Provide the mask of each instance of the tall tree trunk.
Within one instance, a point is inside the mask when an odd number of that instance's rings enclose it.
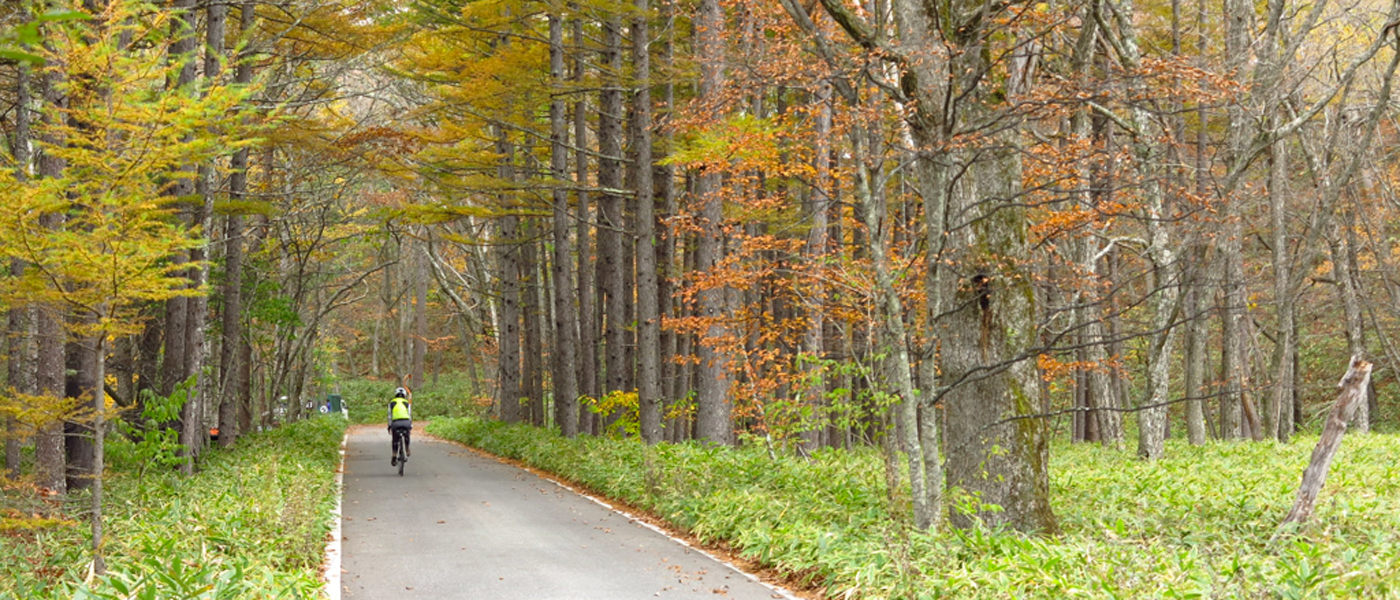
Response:
[[[498,265],[497,279],[500,301],[498,340],[498,396],[497,400],[500,419],[508,424],[522,421],[521,406],[521,381],[520,280],[521,276],[518,217],[508,212],[496,219],[496,249]],[[510,181],[513,177],[513,148],[506,138],[504,132],[498,132],[497,152],[502,156],[498,174],[503,181]]]
[[[96,339],[89,337],[75,339],[67,344],[66,354],[67,370],[65,395],[70,398],[77,399],[83,413],[81,417],[67,423],[65,444],[68,459],[67,470],[67,487],[69,491],[83,490],[91,487],[94,474],[94,431],[89,422],[90,414],[98,408],[93,404],[83,404],[81,400],[94,397],[91,392],[97,385],[96,374],[98,357],[95,353]],[[95,324],[92,317],[84,315],[71,315],[74,326],[90,327]]]
[[[805,308],[806,322],[801,345],[802,353],[811,361],[803,369],[808,381],[804,389],[800,390],[804,403],[813,412],[813,426],[802,432],[805,448],[810,451],[821,445],[823,414],[825,410],[825,385],[817,375],[822,370],[818,361],[825,358],[824,320],[826,295],[824,263],[828,248],[828,215],[831,204],[831,166],[830,161],[833,120],[831,83],[825,80],[818,83],[815,99],[818,104],[813,133],[813,181],[810,197],[804,209],[810,225],[803,253],[811,271],[806,293],[807,302]]]
[[[596,399],[601,397],[598,354],[599,338],[595,302],[596,295],[594,275],[597,267],[592,261],[592,235],[589,186],[588,111],[585,94],[578,94],[579,100],[573,104],[575,159],[576,208],[577,270],[577,286],[579,334],[578,377],[580,395]],[[572,24],[572,37],[575,57],[571,76],[575,86],[582,86],[584,67],[583,60],[585,39],[581,20],[575,19]],[[582,433],[596,433],[594,412],[581,409],[579,429]]]
[[[63,397],[65,369],[65,333],[60,311],[55,306],[41,305],[35,308],[35,325],[36,355],[34,389],[38,395],[56,399]],[[66,493],[66,460],[64,450],[64,426],[58,415],[53,415],[51,421],[40,425],[35,439],[37,471],[36,483],[61,495]],[[42,100],[50,110],[43,112],[43,120],[49,128],[42,141],[49,147],[61,147],[65,141],[52,131],[65,124],[62,114],[68,103],[62,89],[64,82],[61,65],[52,64],[44,71]],[[42,152],[38,158],[39,176],[45,178],[61,178],[66,167],[65,160],[51,152]],[[50,229],[63,228],[65,217],[59,213],[49,213],[40,218],[41,225]]]
[[[1153,293],[1151,301],[1153,334],[1150,338],[1147,370],[1147,398],[1138,411],[1139,437],[1138,455],[1151,461],[1163,457],[1167,430],[1167,405],[1169,401],[1170,363],[1174,338],[1174,325],[1180,289],[1177,279],[1176,254],[1167,225],[1170,218],[1161,181],[1166,175],[1159,166],[1167,154],[1158,148],[1155,140],[1162,138],[1157,132],[1148,130],[1154,125],[1145,109],[1135,105],[1130,110],[1132,148],[1145,202],[1143,218],[1147,224],[1149,235],[1148,257],[1152,264]],[[1136,13],[1133,0],[1121,0],[1118,10],[1113,11],[1119,38],[1119,61],[1127,72],[1137,72],[1142,68],[1134,17]],[[1139,78],[1129,85],[1129,94],[1135,97],[1145,97],[1149,92]]]
[[[542,289],[537,238],[537,219],[527,217],[523,225],[523,242],[519,247],[521,282],[523,286],[522,353],[522,396],[526,399],[524,420],[536,426],[543,426],[545,422],[542,382],[543,378],[543,321],[548,317],[544,313],[540,295]]]
[[[1364,361],[1367,357],[1364,340],[1364,333],[1360,302],[1356,284],[1357,280],[1352,268],[1355,263],[1352,259],[1354,238],[1348,230],[1353,229],[1355,219],[1353,206],[1347,205],[1344,209],[1343,220],[1338,224],[1331,246],[1331,256],[1337,287],[1344,313],[1348,346],[1351,356]],[[1351,421],[1358,432],[1369,432],[1369,420],[1367,412],[1367,403],[1364,398],[1353,409]]]
[[[1267,435],[1274,436],[1281,442],[1288,442],[1292,433],[1293,359],[1296,352],[1295,325],[1295,298],[1291,281],[1288,225],[1286,152],[1281,141],[1276,141],[1270,146],[1269,195],[1271,213],[1275,302],[1277,315],[1277,324],[1273,357],[1274,384],[1265,421]]]
[[[636,93],[633,99],[634,122],[632,127],[635,168],[637,239],[635,246],[637,276],[638,380],[640,431],[642,439],[651,445],[662,441],[661,319],[658,290],[657,244],[653,172],[650,53],[650,36],[648,22],[651,16],[648,0],[635,0],[636,15],[631,28],[633,63]]]
[[[733,438],[728,363],[724,351],[719,347],[730,334],[727,321],[726,288],[710,284],[699,292],[698,310],[707,327],[704,336],[698,343],[696,437],[717,444],[730,444]],[[712,113],[720,110],[721,94],[725,79],[725,15],[718,0],[702,0],[695,18],[696,30],[694,44],[700,75],[698,100]],[[720,174],[710,169],[699,174],[696,180],[695,200],[698,205],[699,233],[696,251],[696,269],[702,276],[713,274],[723,255],[723,198],[720,192]]]
[[[414,239],[407,247],[410,253],[408,273],[412,276],[413,303],[411,316],[412,322],[412,334],[410,338],[410,362],[409,369],[412,384],[416,387],[424,386],[424,375],[428,341],[428,305],[427,307],[429,273],[428,258],[418,239]]]
[[[192,373],[192,354],[196,351],[188,345],[192,339],[190,318],[193,313],[189,305],[192,299],[184,297],[177,297],[166,301],[164,349],[162,363],[162,395],[168,395]],[[195,52],[198,40],[196,34],[195,0],[172,0],[171,43],[168,50],[170,63],[180,65],[176,75],[168,84],[169,89],[188,93],[197,75]],[[197,433],[200,413],[197,396],[192,390],[181,412],[179,438],[185,460],[181,466],[182,473],[193,473],[193,461],[198,449]],[[186,165],[166,190],[166,194],[174,198],[187,199],[196,194],[194,165]],[[198,217],[197,210],[188,212],[181,217],[191,226]],[[195,267],[191,266],[183,273],[193,283],[196,277]],[[172,258],[176,263],[187,263],[190,257],[182,255]]]
[[[573,258],[570,234],[570,217],[568,191],[564,186],[568,180],[568,123],[564,95],[564,54],[562,24],[559,14],[550,14],[549,21],[551,79],[554,92],[550,105],[551,145],[551,164],[554,256],[552,261],[554,294],[554,314],[552,372],[555,419],[565,437],[575,437],[578,432],[577,344],[579,321],[574,302],[571,262]]]
[[[605,393],[630,391],[626,388],[627,373],[625,276],[628,270],[624,263],[624,233],[626,228],[623,212],[623,199],[618,192],[623,188],[623,92],[620,80],[622,66],[621,26],[616,17],[610,17],[604,24],[604,46],[601,60],[604,71],[598,118],[599,156],[598,185],[603,189],[600,204],[599,255],[601,276],[599,281],[604,295],[604,314],[603,321],[606,344]]]
[[[234,444],[238,436],[245,432],[240,429],[239,408],[246,400],[241,394],[237,382],[242,371],[241,357],[243,305],[242,300],[244,245],[244,216],[236,212],[227,217],[225,225],[225,275],[222,287],[223,302],[218,421],[220,445],[227,448]],[[229,199],[235,203],[244,201],[247,194],[247,172],[249,164],[249,150],[241,147],[232,155],[229,178]],[[240,5],[239,33],[245,40],[251,36],[254,20],[254,1],[248,0]],[[252,82],[252,66],[251,57],[246,49],[238,58],[234,79],[236,85],[246,85]]]
[[[659,312],[663,319],[678,317],[679,304],[674,295],[679,276],[676,263],[679,231],[668,226],[659,233],[662,239],[656,250],[658,268],[657,294],[660,300]],[[662,408],[664,412],[684,397],[684,391],[680,389],[682,367],[673,358],[679,356],[679,335],[672,329],[666,328],[661,331],[661,346],[662,394],[671,404]],[[670,223],[678,214],[678,201],[675,187],[676,167],[662,157],[656,157],[666,164],[657,168],[656,175],[659,179],[657,187],[663,203],[663,222]],[[673,0],[662,0],[664,27],[662,68],[665,73],[672,73],[674,68],[675,4]],[[661,113],[667,120],[674,110],[675,77],[663,77],[663,96]],[[659,127],[664,134],[660,149],[663,153],[674,146],[671,128],[662,123]],[[674,429],[665,436],[668,441],[677,441],[675,419],[668,426]]]
[[[28,307],[12,307],[7,311],[6,346],[7,385],[16,392],[22,394],[34,394],[32,369],[34,356],[31,329],[33,310]],[[5,420],[5,469],[6,477],[12,480],[18,479],[21,469],[23,437],[17,419],[7,416]],[[24,266],[22,261],[14,260],[11,264],[11,273],[16,276],[23,272]]]
[[[1079,302],[1083,315],[1086,360],[1092,367],[1085,376],[1088,387],[1084,395],[1088,412],[1086,416],[1086,430],[1092,431],[1103,445],[1120,447],[1124,441],[1121,414],[1115,410],[1112,375],[1105,320],[1108,308],[1102,304],[1107,301],[1096,292],[1096,283],[1099,277],[1099,265],[1106,251],[1100,247],[1098,235],[1086,235],[1081,238],[1080,267],[1090,286],[1081,294]],[[1092,2],[1084,8],[1089,12],[1075,50],[1075,73],[1087,87],[1099,36],[1097,24],[1100,3]],[[1110,189],[1112,183],[1102,182],[1109,177],[1091,161],[1084,161],[1081,177],[1087,188],[1080,195],[1085,210],[1098,211],[1100,205],[1110,202],[1106,194],[1095,191]],[[1074,115],[1070,125],[1084,147],[1090,147],[1093,141],[1102,137],[1103,121],[1093,119],[1086,109]]]
[[[1244,230],[1239,198],[1227,194],[1221,199],[1224,206],[1221,217],[1225,225],[1222,237],[1220,262],[1223,299],[1222,316],[1222,360],[1224,391],[1222,396],[1223,432],[1224,437],[1241,437],[1247,433],[1257,435],[1241,417],[1245,400],[1244,395],[1245,343],[1243,326],[1246,304],[1242,248]],[[1248,30],[1253,13],[1253,5],[1243,0],[1225,0],[1225,19],[1226,23],[1225,50],[1230,67],[1239,73],[1250,56]],[[1233,163],[1243,153],[1249,141],[1248,123],[1240,104],[1232,104],[1227,110],[1229,163]]]
[[[904,321],[906,315],[894,283],[886,247],[891,227],[886,224],[887,202],[883,192],[872,189],[869,165],[872,161],[866,151],[866,131],[858,127],[852,134],[856,169],[855,188],[867,231],[866,246],[875,274],[877,315],[882,327],[879,344],[881,354],[886,356],[884,368],[898,398],[895,410],[899,425],[900,440],[908,461],[915,526],[921,529],[932,528],[940,518],[935,509],[941,505],[931,503],[927,489],[929,484],[924,463],[924,450],[918,425],[918,396],[913,385],[912,364],[908,349],[908,338]]]
[[[33,352],[31,346],[32,337],[30,329],[33,312],[30,307],[16,306],[7,311],[6,345],[7,383],[16,393],[33,394]],[[16,67],[15,96],[15,124],[13,150],[16,179],[22,182],[28,180],[31,167],[32,119],[30,106],[33,101],[31,86],[31,67],[21,63]],[[11,480],[19,478],[22,458],[22,440],[17,420],[7,415],[5,419],[5,471]],[[23,274],[26,267],[24,261],[12,260],[9,265],[12,276],[17,277]]]

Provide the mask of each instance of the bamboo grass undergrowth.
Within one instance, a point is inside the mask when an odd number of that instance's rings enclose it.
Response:
[[[1393,435],[1349,435],[1336,459],[1313,521],[1290,537],[1269,542],[1290,505],[1317,436],[1299,436],[1292,444],[1228,442],[1192,447],[1179,440],[1170,441],[1166,459],[1148,464],[1126,453],[1091,445],[1056,444],[1051,450],[1052,502],[1064,532],[1054,537],[984,529],[915,532],[910,525],[907,488],[887,494],[880,455],[869,449],[819,451],[809,458],[770,455],[763,447],[726,448],[688,444],[647,447],[637,441],[586,437],[565,440],[552,431],[474,419],[436,419],[428,432],[523,462],[657,515],[709,543],[724,543],[746,557],[819,587],[832,598],[1374,598],[1400,595],[1400,450]]]
[[[114,460],[107,484],[107,577],[89,577],[86,532],[82,514],[74,514],[60,524],[0,536],[0,598],[193,599],[296,599],[318,597],[321,588],[320,569],[335,502],[339,494],[334,481],[346,420],[338,416],[315,418],[242,438],[233,450],[207,449],[194,476],[186,478],[165,470],[141,472],[135,461]],[[71,497],[63,506],[82,506],[81,501]]]

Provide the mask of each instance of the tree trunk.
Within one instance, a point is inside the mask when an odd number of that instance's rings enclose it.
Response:
[[[827,256],[828,213],[831,205],[831,168],[830,161],[833,120],[831,82],[822,80],[817,85],[815,100],[819,105],[816,111],[813,135],[813,181],[809,199],[804,208],[810,226],[803,250],[804,259],[808,264],[810,284],[806,285],[805,326],[801,346],[802,353],[810,362],[802,369],[807,380],[804,389],[799,390],[803,402],[812,412],[812,426],[802,431],[804,447],[808,452],[821,446],[825,406],[825,384],[818,375],[823,370],[818,361],[825,359],[825,305],[826,295],[824,262]]]
[[[218,423],[220,445],[225,448],[232,447],[238,436],[245,432],[240,427],[239,410],[247,401],[238,384],[243,368],[241,360],[243,309],[242,297],[244,246],[244,216],[233,212],[227,218],[225,226],[225,275],[222,287],[223,301]],[[229,178],[229,199],[236,203],[245,200],[247,192],[247,172],[249,165],[249,149],[241,148],[232,155]],[[240,36],[246,38],[251,35],[255,16],[253,2],[249,0],[240,5]],[[252,64],[246,50],[239,57],[234,77],[236,85],[246,85],[252,82]]]
[[[6,345],[7,385],[17,393],[24,394],[34,394],[32,368],[34,361],[31,330],[33,310],[28,307],[12,307],[7,312]],[[5,420],[5,469],[6,477],[15,481],[20,475],[22,456],[22,443],[23,437],[17,419],[7,416]],[[23,261],[13,260],[11,264],[11,273],[16,276],[24,270]]]
[[[89,421],[91,411],[97,411],[97,405],[78,403],[83,413],[81,417],[70,420],[67,426],[65,443],[68,460],[67,469],[67,487],[69,491],[87,489],[91,487],[94,474],[94,431]],[[66,357],[68,365],[65,395],[70,398],[81,400],[95,397],[92,391],[98,387],[97,375],[98,357],[95,351],[97,340],[93,338],[78,338],[67,344]],[[93,325],[93,317],[73,315],[71,319],[85,327]]]
[[[1274,436],[1281,442],[1288,442],[1292,433],[1293,357],[1296,352],[1295,325],[1295,298],[1291,283],[1288,224],[1286,151],[1280,140],[1270,146],[1269,195],[1271,214],[1275,300],[1277,320],[1273,358],[1274,384],[1265,420],[1266,435]]]
[[[542,289],[537,238],[537,219],[527,217],[523,224],[523,241],[519,247],[521,282],[523,286],[522,353],[522,395],[526,400],[523,420],[537,426],[543,426],[545,422],[543,392],[542,388],[544,351],[542,325],[546,317],[539,294]]]
[[[1353,238],[1347,231],[1354,226],[1354,210],[1347,205],[1342,222],[1338,226],[1331,246],[1334,275],[1345,317],[1346,337],[1351,354],[1358,360],[1364,360],[1367,355],[1364,342],[1364,332],[1355,274],[1352,270]],[[1369,421],[1367,413],[1367,402],[1363,401],[1352,409],[1352,422],[1358,432],[1369,432]]]
[[[600,397],[598,374],[598,326],[595,317],[596,308],[594,302],[596,295],[594,277],[596,269],[592,259],[592,235],[589,186],[588,108],[585,94],[577,94],[578,99],[573,105],[573,120],[575,155],[575,183],[577,187],[575,215],[577,247],[577,286],[579,334],[577,371],[580,395],[595,399]],[[571,78],[575,86],[582,86],[585,67],[584,61],[585,41],[582,19],[573,19],[571,36],[574,50]],[[579,428],[580,433],[594,433],[595,414],[580,407]],[[571,11],[577,13],[577,6],[571,3]]]
[[[877,316],[883,328],[880,337],[880,353],[886,356],[884,368],[899,402],[894,407],[899,424],[899,436],[908,461],[915,527],[926,530],[934,527],[939,521],[941,503],[936,496],[931,497],[928,490],[930,484],[924,462],[926,450],[936,452],[936,449],[923,449],[918,422],[918,395],[913,385],[912,366],[907,343],[908,338],[904,320],[906,316],[891,273],[886,249],[890,228],[885,222],[887,207],[883,191],[872,190],[869,166],[872,161],[866,152],[865,131],[859,127],[852,133],[856,171],[855,188],[867,231],[866,246],[875,273]]]
[[[7,311],[6,345],[7,385],[16,392],[22,394],[33,394],[32,376],[33,354],[31,346],[32,337],[30,329],[33,312],[30,307],[15,306]],[[28,180],[32,159],[30,151],[32,126],[30,106],[33,100],[31,90],[31,70],[29,66],[21,63],[16,67],[15,94],[15,124],[13,150],[16,180],[23,182]],[[7,415],[5,419],[5,470],[7,477],[13,480],[19,478],[22,455],[22,438],[17,420]],[[15,277],[22,275],[26,267],[24,261],[12,260],[10,264],[11,275]]]
[[[1312,516],[1317,496],[1325,481],[1333,457],[1339,448],[1344,434],[1355,410],[1366,401],[1365,395],[1369,386],[1372,364],[1354,354],[1347,372],[1338,384],[1339,393],[1327,419],[1320,439],[1305,470],[1295,503],[1283,521],[1281,527],[1290,523],[1304,523]]]
[[[640,431],[642,439],[651,445],[662,441],[662,401],[660,320],[661,316],[658,293],[657,236],[656,232],[653,172],[650,54],[650,37],[648,21],[651,17],[648,0],[635,0],[636,15],[631,25],[633,64],[636,93],[633,100],[634,122],[632,128],[635,168],[637,236],[635,247],[637,276],[638,380]]]
[[[1222,361],[1224,389],[1222,396],[1222,436],[1227,438],[1257,435],[1240,416],[1244,406],[1245,341],[1242,322],[1245,317],[1246,293],[1243,271],[1242,245],[1244,234],[1240,200],[1227,192],[1222,196],[1224,229],[1219,247],[1221,251],[1220,261],[1223,300],[1222,315]],[[1224,17],[1226,22],[1225,51],[1229,67],[1239,73],[1251,56],[1248,33],[1254,6],[1242,0],[1225,0]],[[1243,154],[1249,141],[1248,122],[1240,105],[1232,104],[1228,107],[1227,164],[1233,163]]]
[[[733,439],[728,362],[724,350],[718,346],[730,335],[727,317],[726,288],[709,284],[699,292],[698,310],[705,323],[705,333],[698,343],[696,437],[717,444],[731,444]],[[711,112],[719,112],[725,77],[725,15],[718,0],[702,0],[694,21],[696,27],[694,45],[700,73],[698,100]],[[695,197],[699,210],[696,268],[702,276],[713,274],[723,255],[723,198],[720,192],[720,174],[710,170],[697,175]]]
[[[1176,255],[1167,226],[1170,216],[1160,180],[1165,176],[1159,165],[1166,155],[1154,141],[1162,137],[1149,130],[1153,123],[1146,110],[1135,105],[1130,110],[1133,155],[1146,202],[1144,218],[1149,232],[1148,257],[1152,264],[1154,291],[1151,301],[1153,334],[1150,338],[1147,370],[1147,399],[1138,412],[1139,436],[1138,456],[1150,460],[1162,458],[1167,432],[1167,405],[1169,401],[1170,364],[1174,334],[1175,316],[1180,290],[1177,280]],[[1120,39],[1119,59],[1127,72],[1140,71],[1140,55],[1134,19],[1136,12],[1132,0],[1122,0],[1119,10],[1114,11]],[[1129,84],[1129,94],[1138,98],[1150,94],[1140,79]]]
[[[521,422],[521,377],[520,284],[521,272],[518,246],[519,242],[518,219],[514,214],[508,212],[497,218],[496,249],[498,265],[497,281],[500,301],[498,340],[498,396],[497,401],[500,420],[509,423]],[[512,161],[514,152],[504,133],[500,131],[496,149],[502,157],[498,173],[503,181],[510,181],[513,177]]]
[[[1205,443],[1208,431],[1205,415],[1205,400],[1209,392],[1205,379],[1207,347],[1206,320],[1200,313],[1202,306],[1200,298],[1204,291],[1199,275],[1204,258],[1199,245],[1194,245],[1187,250],[1195,259],[1188,265],[1182,266],[1188,286],[1184,300],[1183,310],[1186,316],[1186,351],[1183,357],[1184,385],[1187,397],[1185,418],[1189,444],[1199,446]]]
[[[55,399],[63,397],[65,369],[65,333],[60,313],[55,306],[40,305],[35,308],[35,325],[36,355],[34,389],[37,394]],[[64,450],[64,426],[58,415],[52,415],[53,420],[40,425],[35,439],[37,471],[36,484],[62,495],[66,493],[66,460]],[[63,110],[67,108],[67,100],[61,89],[64,84],[60,69],[47,69],[42,80],[44,104],[51,109],[42,113],[50,132],[64,124]],[[49,152],[44,152],[38,156],[39,176],[45,178],[60,178],[66,166],[64,159]],[[41,225],[50,229],[62,228],[66,217],[58,213],[49,213],[40,218]],[[47,133],[42,141],[50,147],[61,147],[65,141],[53,133]]]
[[[579,322],[574,302],[571,262],[572,252],[568,190],[564,187],[568,179],[568,123],[564,95],[564,49],[561,17],[551,13],[549,21],[551,80],[555,92],[550,103],[551,147],[551,164],[554,256],[552,261],[554,294],[554,314],[552,372],[555,420],[565,438],[578,435],[578,425],[577,342]]]
[[[415,239],[407,245],[410,254],[408,272],[412,278],[413,303],[411,316],[412,320],[412,334],[410,338],[410,360],[409,371],[411,375],[411,382],[417,387],[423,386],[425,381],[424,376],[428,342],[428,281],[430,277],[428,271],[427,256],[418,239]]]
[[[623,92],[620,80],[622,66],[621,27],[616,17],[610,17],[604,24],[604,46],[601,61],[604,72],[598,117],[599,155],[598,186],[603,189],[600,203],[599,254],[604,313],[603,322],[606,344],[605,393],[626,392],[627,371],[625,278],[627,270],[624,264],[624,230],[623,199],[618,192],[623,186]]]
[[[679,303],[675,297],[676,283],[680,280],[676,264],[679,231],[668,226],[657,233],[662,239],[656,249],[658,310],[663,319],[678,317]],[[662,407],[663,414],[683,398],[684,392],[680,386],[682,367],[673,359],[679,355],[679,335],[672,328],[662,328],[660,335],[661,353],[660,357],[663,399],[670,402]],[[678,215],[679,209],[675,186],[676,168],[661,156],[656,159],[668,163],[657,168],[656,175],[659,179],[657,187],[663,203],[663,222],[668,223]],[[663,71],[669,73],[674,70],[675,3],[671,0],[663,0],[662,5],[665,32],[662,43]],[[671,115],[675,105],[675,77],[664,77],[661,115]],[[663,133],[663,139],[659,149],[662,153],[675,146],[671,129],[663,122],[659,127]],[[672,428],[663,438],[676,442],[676,419],[667,426]]]

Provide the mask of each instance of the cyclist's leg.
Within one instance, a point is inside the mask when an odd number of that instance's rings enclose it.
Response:
[[[411,456],[411,446],[410,442],[411,438],[411,426],[402,428],[403,434],[403,441],[405,453],[406,456]]]
[[[397,463],[398,450],[400,442],[398,429],[391,426],[390,430],[391,434],[391,466]]]

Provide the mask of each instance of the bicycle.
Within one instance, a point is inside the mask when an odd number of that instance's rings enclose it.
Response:
[[[396,461],[398,469],[398,476],[404,476],[404,466],[409,457],[405,454],[407,445],[400,430],[394,430],[392,434],[396,455]]]

